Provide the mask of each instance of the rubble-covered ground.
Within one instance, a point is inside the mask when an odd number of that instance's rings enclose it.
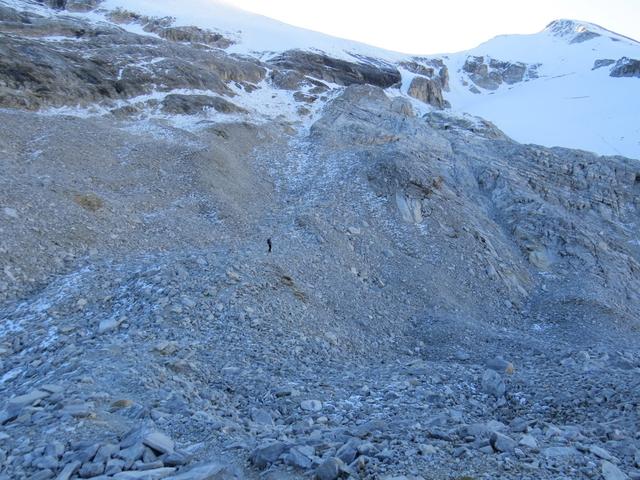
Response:
[[[0,0],[0,449],[0,479],[337,479],[640,479],[639,230],[640,167],[636,160],[515,143],[489,122],[444,111],[445,71],[419,83],[415,99],[396,85],[396,66],[370,59],[358,63],[311,53],[290,52],[267,60],[228,54],[224,49],[234,41],[200,29],[176,29],[169,23],[120,11],[97,13],[112,20],[97,22],[74,11],[97,8],[95,2],[67,2],[67,10],[51,13],[46,6]]]

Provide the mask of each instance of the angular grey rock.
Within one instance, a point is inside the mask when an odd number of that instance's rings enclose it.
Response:
[[[342,461],[336,458],[327,459],[317,467],[314,473],[317,480],[335,480],[340,476],[343,465]]]
[[[555,446],[553,447],[548,447],[541,450],[541,454],[545,457],[550,458],[559,458],[564,457],[575,456],[580,455],[578,451],[575,447],[565,446]]]
[[[69,463],[65,465],[56,478],[56,480],[69,480],[79,469],[81,465],[81,462],[76,460]]]
[[[196,466],[172,476],[166,478],[168,480],[239,480],[242,478],[238,472],[233,468],[221,463],[214,462]]]
[[[519,445],[528,447],[529,448],[537,448],[538,446],[537,440],[531,435],[526,434],[522,436],[522,437],[518,443]]]
[[[484,374],[483,372],[481,383],[482,391],[488,394],[492,395],[497,398],[503,397],[506,391],[506,386],[501,376],[494,370],[485,370]]]
[[[104,474],[105,465],[102,463],[89,462],[83,464],[79,471],[79,476],[82,478],[90,478],[98,476]]]
[[[304,447],[293,447],[284,455],[283,459],[285,464],[293,466],[299,468],[303,469],[307,469],[311,468],[312,464],[312,460],[310,455],[308,455],[305,451]]]
[[[516,448],[517,444],[515,440],[506,435],[494,431],[490,438],[491,445],[495,451],[500,452],[512,452]]]
[[[134,463],[136,461],[142,458],[145,449],[144,445],[140,442],[123,449],[116,453],[116,456],[124,460],[126,469],[130,468]]]
[[[270,413],[263,409],[253,409],[251,413],[251,417],[254,422],[261,425],[272,426],[274,422],[272,417]]]
[[[505,373],[513,373],[514,369],[513,364],[501,357],[495,357],[486,362],[486,366],[490,369],[502,374]]]
[[[164,433],[157,431],[153,431],[144,435],[143,440],[142,439],[143,444],[158,452],[162,454],[168,453],[172,453],[174,451],[175,445],[174,441]]]
[[[117,480],[160,480],[166,478],[175,473],[176,469],[171,467],[164,467],[156,469],[141,471],[124,471],[116,474],[112,477]]]
[[[51,394],[45,391],[35,389],[24,395],[17,396],[9,399],[7,404],[9,408],[21,408],[26,406],[31,405],[37,401],[45,398]]]
[[[254,449],[250,456],[251,463],[260,469],[265,469],[271,464],[277,461],[282,454],[287,450],[287,445],[282,442],[274,442],[272,443],[264,444]]]
[[[313,412],[318,412],[322,410],[323,406],[322,402],[318,400],[303,400],[300,405],[303,410]]]
[[[627,480],[630,478],[615,465],[610,462],[605,460],[602,464],[602,474],[605,480]]]
[[[610,461],[614,460],[612,455],[606,450],[598,446],[594,445],[593,445],[589,447],[589,451],[596,456],[604,460],[606,460]]]

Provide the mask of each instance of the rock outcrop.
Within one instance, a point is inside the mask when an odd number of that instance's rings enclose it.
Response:
[[[479,87],[489,90],[496,90],[503,83],[510,85],[534,78],[537,78],[537,65],[530,65],[520,62],[507,62],[486,57],[481,56],[477,57],[469,57],[463,66],[463,71],[468,74],[471,81]]]
[[[633,77],[640,78],[640,60],[624,57],[619,59],[611,69],[610,76],[615,77]]]
[[[333,58],[322,54],[305,51],[292,50],[283,53],[270,60],[271,64],[283,69],[294,70],[300,73],[323,81],[345,86],[356,84],[369,84],[384,88],[390,87],[399,83],[401,79],[400,73],[395,67],[381,62],[374,63],[361,61],[357,62],[350,62],[345,60]]]
[[[428,78],[420,76],[415,76],[408,88],[407,94],[412,97],[438,108],[444,108],[447,104],[443,97],[440,83]]]

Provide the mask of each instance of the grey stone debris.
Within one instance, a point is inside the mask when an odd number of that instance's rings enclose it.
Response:
[[[481,383],[483,391],[497,398],[501,397],[505,394],[506,386],[501,376],[494,370],[485,370],[482,376]]]
[[[639,478],[638,404],[640,277],[640,169],[635,159],[517,143],[489,121],[448,109],[449,85],[478,92],[478,100],[492,102],[491,90],[519,92],[545,70],[537,65],[482,55],[374,58],[349,50],[339,56],[316,49],[238,54],[231,46],[249,34],[240,23],[232,33],[179,24],[172,17],[152,17],[94,0],[0,1],[0,437],[0,480],[89,478],[202,480],[328,478],[356,479],[495,478],[507,479]],[[588,24],[560,20],[542,34],[589,56],[584,73],[561,78],[579,92],[586,74],[613,84],[636,82],[633,44]],[[603,54],[593,34],[614,39]],[[627,78],[609,79],[608,71]]]

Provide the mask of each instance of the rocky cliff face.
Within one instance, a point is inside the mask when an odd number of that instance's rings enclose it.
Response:
[[[516,143],[489,121],[448,111],[449,71],[444,61],[419,57],[395,63],[354,55],[349,59],[299,50],[251,56],[228,53],[234,39],[211,30],[123,11],[103,11],[91,1],[40,3],[0,1],[0,361],[0,477],[13,478],[321,478],[464,478],[498,475],[502,478],[621,478],[638,476],[638,356],[640,164],[634,159]],[[500,62],[487,57],[469,59],[464,68],[480,82],[515,84],[534,72],[528,64]]]

